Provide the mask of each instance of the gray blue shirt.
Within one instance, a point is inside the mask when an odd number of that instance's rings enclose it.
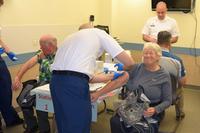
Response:
[[[159,103],[156,107],[155,105],[156,112],[159,113],[163,111],[172,104],[172,95],[171,82],[169,73],[162,68],[162,67],[158,70],[153,72],[146,69],[143,63],[140,64],[138,64],[134,65],[132,69],[128,72],[129,74],[129,80],[127,84],[128,89],[135,90],[139,88],[139,87],[143,87],[144,91],[144,94],[148,97],[152,104],[153,103]]]

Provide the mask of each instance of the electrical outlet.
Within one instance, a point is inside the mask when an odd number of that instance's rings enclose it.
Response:
[[[33,40],[33,45],[34,47],[38,46],[38,40],[34,39],[36,40]]]

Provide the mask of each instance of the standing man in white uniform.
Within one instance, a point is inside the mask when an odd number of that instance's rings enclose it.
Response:
[[[115,40],[104,31],[99,29],[94,28],[89,24],[85,24],[80,27],[80,31],[74,33],[65,39],[63,43],[59,48],[56,54],[54,62],[51,67],[53,71],[52,79],[50,84],[50,88],[52,97],[58,130],[59,133],[90,133],[91,113],[91,104],[89,87],[88,83],[94,74],[95,64],[97,58],[102,55],[104,51],[105,51],[112,55],[113,59],[115,57],[122,63],[127,67],[131,67],[134,63],[132,59],[121,47]]]
[[[171,39],[171,43],[176,43],[180,35],[176,20],[167,16],[167,6],[165,2],[161,1],[162,2],[158,2],[156,6],[156,10],[157,16],[153,17],[149,19],[148,20],[144,26],[142,31],[143,39],[144,41],[148,42],[152,42],[156,43],[157,41],[157,36],[160,31],[167,31],[171,33],[172,37]]]

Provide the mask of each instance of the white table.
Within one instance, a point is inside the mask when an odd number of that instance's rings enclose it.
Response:
[[[36,110],[40,110],[42,111],[54,113],[53,105],[51,96],[49,88],[49,84],[47,84],[36,88],[31,91],[31,95],[36,95]],[[99,98],[96,103],[92,103],[92,121],[95,122],[97,121],[97,104],[101,103],[104,100],[109,97],[111,97],[119,93],[121,89],[122,88],[120,88],[106,94],[100,97]],[[104,83],[96,83],[94,84],[90,84],[90,91],[94,91],[104,86],[106,84]],[[115,64],[108,63],[104,63],[104,67],[110,68],[108,69],[111,70],[117,70],[113,67],[114,65]]]

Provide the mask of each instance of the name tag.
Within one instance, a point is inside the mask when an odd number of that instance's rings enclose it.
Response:
[[[43,93],[37,93],[36,96],[36,110],[40,110],[41,111],[54,113],[54,110],[51,96],[47,94]],[[91,103],[92,115],[92,121],[95,122],[97,121],[97,102],[93,103]]]
[[[45,111],[45,112],[49,112],[53,113],[54,112],[52,100],[51,96],[47,94],[43,94],[40,93],[36,94],[36,110]]]
[[[151,24],[150,27],[155,27],[155,25],[153,24]]]

